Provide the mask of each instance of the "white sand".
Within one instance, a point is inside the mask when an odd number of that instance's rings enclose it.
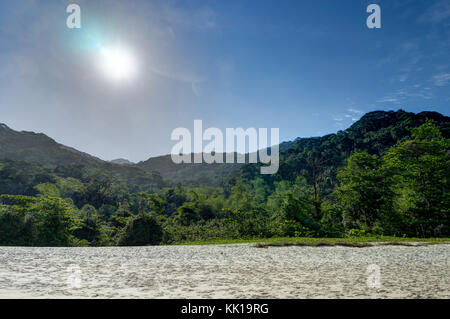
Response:
[[[263,249],[245,244],[239,245],[182,246],[87,248],[42,248],[0,247],[0,298],[217,298],[450,298],[449,268],[450,244],[418,247],[386,246],[359,248],[337,247],[274,247]],[[369,288],[367,284],[368,276],[375,273],[366,271],[370,264],[378,265],[380,270],[380,287]]]

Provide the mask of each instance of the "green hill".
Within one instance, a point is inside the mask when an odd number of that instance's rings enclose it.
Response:
[[[24,131],[20,132],[10,129],[6,124],[0,124],[0,159],[20,160],[39,164],[45,167],[51,168],[60,165],[91,165],[96,166],[102,163],[100,159],[58,143],[49,137],[42,133],[26,132]]]
[[[29,163],[39,166],[43,169],[61,171],[62,176],[71,177],[78,177],[82,175],[81,170],[86,174],[95,174],[101,172],[129,185],[132,188],[137,185],[144,189],[151,189],[162,186],[162,179],[156,172],[148,173],[133,165],[121,165],[105,161],[67,146],[58,143],[44,134],[31,132],[20,132],[13,130],[4,124],[0,124],[0,160],[9,160]]]
[[[155,158],[136,164],[120,160],[120,164],[106,162],[58,143],[45,135],[28,132],[18,132],[0,124],[0,244],[15,245],[97,246],[134,243],[145,244],[153,231],[159,234],[155,238],[164,243],[194,241],[286,237],[335,237],[358,236],[448,237],[450,230],[450,118],[434,112],[411,113],[400,110],[396,112],[375,111],[365,115],[346,130],[320,137],[302,138],[280,144],[280,169],[275,175],[260,175],[259,164],[174,164],[169,155]]]
[[[120,175],[128,179],[137,180],[140,175],[146,176],[158,174],[165,180],[172,183],[186,183],[203,185],[218,186],[222,185],[231,177],[241,176],[249,178],[259,175],[259,164],[247,164],[176,164],[172,162],[170,155],[156,157],[134,164],[130,162],[118,161],[107,162],[59,143],[45,135],[31,132],[18,132],[9,128],[4,124],[0,124],[0,159],[19,160],[38,164],[48,168],[54,168],[58,166],[79,165],[95,168],[101,168]],[[280,172],[274,176],[265,176],[266,179],[291,179],[296,175],[292,172],[308,171],[312,174],[312,166],[317,165],[325,166],[335,171],[353,151],[364,150],[372,154],[380,154],[396,142],[401,140],[409,134],[409,128],[416,127],[425,122],[427,118],[435,121],[441,129],[445,137],[450,134],[449,117],[433,112],[424,112],[416,114],[400,110],[396,112],[377,111],[368,113],[346,130],[320,137],[298,138],[293,141],[281,142],[280,147]],[[317,163],[308,162],[307,158],[314,158]]]

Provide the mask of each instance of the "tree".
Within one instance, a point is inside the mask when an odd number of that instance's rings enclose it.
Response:
[[[16,242],[25,242],[37,246],[69,246],[73,237],[71,233],[75,230],[80,227],[80,220],[77,216],[77,211],[71,202],[60,198],[47,197],[43,196],[38,198],[27,196],[1,195],[0,198],[6,204],[0,205],[4,212],[1,217],[14,223],[16,230],[21,219],[24,225],[19,227],[21,229],[18,234],[23,234],[16,237]]]
[[[321,141],[316,140],[314,144],[310,146],[308,150],[304,150],[301,152],[290,161],[294,171],[297,175],[305,177],[310,184],[312,185],[314,198],[313,200],[314,210],[314,218],[319,221],[321,217],[321,205],[323,190],[329,181],[331,172],[330,165],[333,159],[332,147],[327,147],[327,145],[320,145]]]
[[[340,185],[336,192],[337,199],[345,209],[344,218],[347,228],[363,228],[370,231],[376,222],[381,220],[383,216],[392,212],[392,202],[394,194],[392,190],[391,179],[389,175],[386,171],[381,169],[381,159],[376,155],[370,155],[364,152],[356,152],[349,157],[347,161],[347,165],[338,172],[338,178]]]
[[[16,245],[25,246],[32,245],[33,243],[32,229],[31,225],[30,220],[26,215],[18,211],[16,211],[8,207],[0,207],[0,245]]]
[[[74,235],[81,240],[85,240],[95,245],[98,240],[98,236],[100,235],[100,227],[99,223],[100,219],[95,208],[91,205],[87,204],[80,210],[81,219],[82,223],[80,228],[74,231]]]
[[[281,213],[284,219],[289,220],[293,220],[300,223],[304,226],[313,229],[317,229],[318,227],[317,223],[313,219],[310,213],[313,209],[311,205],[311,202],[302,200],[302,197],[294,197],[293,193],[289,191],[285,196],[281,208]]]
[[[398,206],[408,225],[410,234],[417,236],[436,236],[436,230],[440,228],[440,232],[448,235],[449,231],[450,199],[449,189],[450,171],[450,139],[443,137],[438,127],[432,121],[428,121],[422,125],[412,130],[411,138],[398,143],[390,149],[384,158],[384,166],[392,171],[395,177]]]
[[[163,236],[162,227],[159,225],[154,217],[147,213],[141,213],[136,216],[130,218],[122,233],[119,238],[118,243],[121,246],[135,246],[156,245],[160,244]]]
[[[238,179],[235,184],[232,188],[232,192],[229,198],[230,207],[232,210],[237,209],[242,209],[248,211],[252,210],[254,205],[251,186],[243,179]]]
[[[186,202],[181,206],[176,210],[178,210],[178,214],[173,218],[174,223],[183,226],[188,226],[195,222],[196,222],[200,220],[200,216],[196,208],[194,203]]]

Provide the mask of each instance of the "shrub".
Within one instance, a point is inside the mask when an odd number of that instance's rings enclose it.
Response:
[[[117,243],[121,246],[135,246],[156,245],[160,244],[163,236],[162,229],[154,217],[149,214],[141,213],[134,217],[130,218],[122,232]]]

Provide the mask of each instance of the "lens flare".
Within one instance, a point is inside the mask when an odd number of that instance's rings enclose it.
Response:
[[[119,81],[126,80],[130,79],[135,76],[137,69],[136,65],[136,61],[133,55],[127,50],[122,47],[105,47],[100,50],[100,56],[101,60],[100,62],[101,68],[108,78],[115,81]]]

